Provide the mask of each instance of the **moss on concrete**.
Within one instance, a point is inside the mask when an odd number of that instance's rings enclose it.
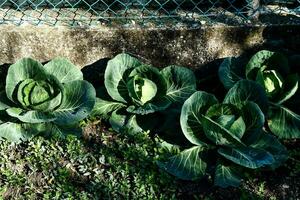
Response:
[[[83,67],[105,57],[111,57],[123,51],[141,57],[146,61],[159,67],[171,64],[181,65],[196,68],[217,58],[222,58],[230,56],[237,56],[250,50],[256,50],[262,48],[291,48],[296,50],[297,46],[300,46],[300,26],[246,27],[214,26],[203,27],[195,29],[121,29],[102,27],[102,26],[91,28],[81,28],[73,29],[66,27],[35,26],[25,25],[22,26],[0,25],[0,46],[1,50],[0,59],[0,63],[13,63],[18,59],[24,57],[30,57],[42,61],[46,61],[58,56],[63,56],[68,58],[78,66]]]

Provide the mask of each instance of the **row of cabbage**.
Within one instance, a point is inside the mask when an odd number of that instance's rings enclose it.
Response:
[[[83,79],[83,74],[78,68],[64,58],[56,58],[44,65],[30,58],[23,58],[8,68],[5,84],[1,85],[0,104],[0,138],[15,142],[27,141],[37,134],[53,135],[58,134],[81,133],[79,122],[90,116],[99,117],[108,122],[114,130],[122,134],[138,134],[144,131],[149,131],[156,134],[160,137],[160,145],[166,148],[176,150],[176,154],[158,161],[158,166],[180,179],[189,180],[198,180],[208,176],[213,177],[215,185],[223,187],[238,186],[242,179],[243,171],[251,169],[275,169],[284,163],[288,157],[287,149],[280,143],[280,139],[290,139],[299,138],[300,128],[300,117],[297,113],[298,103],[298,75],[289,68],[289,61],[283,54],[264,50],[257,53],[251,58],[246,66],[242,67],[238,59],[234,58],[226,58],[219,68],[219,77],[227,92],[224,99],[220,100],[213,94],[203,91],[197,91],[197,81],[193,71],[187,68],[173,65],[160,70],[154,67],[141,62],[136,58],[126,54],[119,54],[108,62],[104,75],[104,84],[96,89],[90,83]]]

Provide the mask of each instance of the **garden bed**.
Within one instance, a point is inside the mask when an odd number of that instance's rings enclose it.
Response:
[[[1,85],[3,92],[1,98],[1,136],[9,141],[0,141],[0,193],[3,199],[241,199],[300,199],[299,188],[299,133],[297,121],[298,73],[297,65],[298,55],[287,55],[262,49],[251,57],[228,58],[194,71],[180,66],[169,66],[160,70],[144,64],[137,59],[127,54],[118,54],[101,68],[86,67],[81,71],[66,59],[58,58],[43,64],[28,58],[21,60],[10,66],[2,66],[1,75],[7,82]],[[258,78],[251,80],[256,73],[267,80],[263,82]],[[34,97],[35,93],[46,99],[40,102]],[[61,71],[52,70],[59,64]],[[32,115],[27,114],[34,111],[39,114]],[[54,103],[44,103],[55,99]],[[225,153],[229,149],[235,153]],[[286,79],[289,87],[285,86]],[[158,97],[164,101],[157,101]],[[58,98],[62,103],[58,104]],[[224,99],[222,103],[217,102]]]
[[[242,199],[300,199],[299,160],[299,146],[299,142],[286,142],[287,146],[290,150],[291,159],[282,167],[272,172],[254,172],[249,174],[239,189],[222,189],[212,186],[211,181],[188,182],[179,180],[158,169],[155,163],[154,155],[158,153],[152,136],[145,134],[133,137],[128,135],[121,135],[106,128],[99,120],[89,121],[85,126],[85,133],[83,137],[79,138],[71,135],[64,139],[60,138],[49,138],[37,137],[30,142],[26,142],[19,145],[12,145],[7,142],[1,142],[0,177],[0,190],[3,199],[132,199],[231,199],[235,200]]]

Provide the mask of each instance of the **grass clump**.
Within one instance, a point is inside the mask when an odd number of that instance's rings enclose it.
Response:
[[[36,137],[29,142],[25,142],[15,145],[5,141],[0,141],[0,192],[3,199],[173,199],[175,194],[175,188],[174,179],[170,176],[158,169],[155,162],[155,156],[156,152],[155,143],[146,133],[140,134],[134,138],[129,135],[125,136],[109,131],[102,130],[96,137],[92,136],[85,140],[71,135],[64,138],[54,138],[46,139],[42,137]],[[86,134],[91,134],[87,130]]]

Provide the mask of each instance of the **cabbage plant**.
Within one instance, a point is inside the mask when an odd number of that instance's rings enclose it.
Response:
[[[106,69],[105,68],[104,81],[105,89],[102,89],[99,93],[93,114],[109,120],[113,128],[118,131],[124,128],[130,128],[139,131],[144,129],[137,124],[138,118],[142,118],[140,125],[141,124],[145,125],[148,122],[153,124],[155,119],[151,117],[151,114],[165,110],[171,106],[171,104],[182,104],[196,89],[196,82],[194,74],[192,71],[186,68],[178,66],[169,66],[161,70],[152,66],[144,64],[137,59],[127,54],[119,54],[108,62]],[[102,95],[107,92],[106,96]]]
[[[219,68],[219,76],[221,81],[228,90],[239,80],[244,78],[255,81],[263,87],[268,98],[269,104],[269,109],[267,114],[268,124],[271,131],[280,138],[300,138],[300,117],[294,108],[299,106],[299,99],[295,97],[295,96],[298,91],[299,78],[297,73],[292,73],[289,64],[288,59],[282,54],[265,50],[263,50],[256,53],[249,61],[245,68],[244,73],[240,73],[238,68],[242,68],[237,58],[226,58]],[[246,94],[249,91],[245,91]]]
[[[238,186],[241,182],[243,170],[265,168],[276,168],[288,158],[286,150],[275,137],[267,133],[263,129],[265,119],[263,113],[257,104],[251,101],[245,101],[237,103],[232,103],[232,93],[228,93],[223,102],[219,102],[214,95],[202,91],[198,91],[185,101],[182,108],[180,122],[182,130],[186,138],[192,145],[191,147],[182,151],[178,154],[171,157],[168,160],[159,162],[159,166],[178,178],[186,180],[197,180],[207,176],[212,176],[214,179],[214,184],[221,187]],[[241,82],[238,84],[256,84],[249,82]]]
[[[66,127],[71,127],[81,120],[87,117],[91,111],[95,103],[95,90],[91,84],[83,80],[83,75],[77,67],[64,58],[56,58],[44,65],[30,58],[24,58],[9,67],[6,78],[5,86],[5,90],[1,91],[0,104],[0,137],[11,141],[18,142],[26,140],[39,133],[44,132],[59,131]]]

